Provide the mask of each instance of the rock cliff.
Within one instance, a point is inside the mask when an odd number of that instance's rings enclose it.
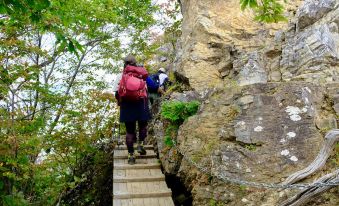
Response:
[[[179,149],[188,157],[207,170],[209,174],[205,174],[183,158],[174,147],[170,148],[163,145],[163,135],[158,135],[158,143],[165,172],[178,175],[193,194],[193,205],[201,206],[212,205],[263,205],[267,206],[278,205],[296,192],[295,190],[270,190],[237,185],[219,180],[216,176],[225,175],[231,178],[254,182],[277,183],[283,182],[289,175],[309,165],[317,155],[324,140],[324,133],[330,129],[338,128],[339,104],[339,0],[293,1],[286,5],[289,22],[269,25],[253,22],[253,14],[248,11],[241,12],[238,0],[181,0],[183,17],[182,34],[173,69],[177,75],[186,78],[193,91],[183,94],[172,95],[172,98],[186,101],[197,98],[202,104],[197,115],[191,117],[180,127],[177,138]],[[339,189],[335,188],[308,205],[339,205]],[[332,161],[328,161],[325,168],[306,180],[307,183],[338,168],[338,154],[332,154]],[[158,121],[155,134],[164,134],[162,122]]]

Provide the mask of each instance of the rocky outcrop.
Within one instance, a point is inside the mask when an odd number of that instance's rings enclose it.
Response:
[[[299,80],[323,83],[334,82],[339,81],[338,77],[339,73],[339,44],[338,46],[339,38],[338,28],[339,18],[338,1],[324,0],[322,1],[307,1],[298,11],[296,26],[297,29],[294,31],[286,32],[286,37],[285,42],[282,47],[282,58],[280,63],[283,80]]]
[[[173,70],[188,80],[190,87],[204,97],[199,100],[203,102],[198,114],[190,118],[180,127],[177,139],[181,152],[208,171],[208,175],[184,159],[175,148],[164,147],[162,159],[165,171],[180,177],[193,194],[193,205],[203,206],[220,204],[237,206],[246,205],[255,205],[269,206],[278,205],[296,192],[292,190],[274,191],[242,186],[221,181],[214,176],[226,175],[230,178],[256,182],[281,183],[291,174],[305,167],[312,162],[319,151],[326,131],[333,128],[338,128],[339,106],[339,35],[338,31],[339,21],[339,2],[334,0],[293,1],[287,7],[291,20],[288,24],[263,25],[252,21],[253,15],[249,12],[240,12],[239,0],[196,0],[182,0],[183,22],[180,50],[177,54]],[[309,205],[339,205],[338,189],[334,189],[324,197],[309,203]],[[338,166],[328,162],[324,170],[306,180],[310,181],[334,170]],[[180,99],[186,100],[182,95],[176,94]]]
[[[305,167],[313,161],[320,149],[324,136],[314,123],[316,119],[322,117],[327,112],[324,107],[327,103],[327,91],[325,87],[320,87],[310,83],[269,83],[267,84],[259,84],[243,87],[228,88],[216,91],[201,107],[199,114],[190,118],[181,128],[177,140],[183,153],[191,159],[209,170],[213,176],[225,175],[230,178],[256,182],[273,183],[279,183],[291,174]],[[190,163],[181,163],[179,170],[179,175],[184,181],[197,194],[194,205],[207,205],[211,198],[225,203],[225,196],[229,205],[276,205],[287,197],[285,193],[275,196],[275,192],[259,189],[253,189],[245,190],[239,186],[224,183],[224,187],[229,189],[221,189],[221,183],[219,183],[220,188],[214,189],[199,170],[194,172]],[[200,196],[202,190],[209,188],[209,195]],[[336,125],[327,124],[327,127]]]
[[[168,147],[164,144],[165,140],[165,127],[166,121],[165,123],[160,120],[157,120],[153,125],[154,135],[157,145],[159,153],[159,157],[162,163],[162,165],[166,174],[176,174],[179,168],[181,161],[182,157],[174,147]],[[183,93],[175,92],[171,94],[170,99],[171,101],[175,101],[188,102],[201,100],[204,98],[197,93],[198,92],[190,91],[184,91]]]
[[[253,21],[253,14],[248,11],[241,12],[238,0],[201,0],[197,1],[185,0],[180,2],[182,3],[183,18],[181,44],[181,50],[177,53],[177,57],[174,69],[182,75],[188,78],[192,88],[198,91],[202,91],[206,88],[214,87],[220,84],[225,77],[237,78],[240,84],[248,84],[266,81],[268,75],[265,71],[264,57],[256,54],[247,54],[247,52],[256,51],[271,44],[274,35],[277,30],[287,27],[287,23],[274,24],[270,25],[266,24],[261,24]],[[286,7],[293,12],[300,1],[294,1]],[[249,81],[247,75],[254,77],[255,81]],[[243,58],[248,58],[248,61],[243,61]]]
[[[302,7],[298,10],[297,17],[297,29],[300,30],[310,25],[311,25],[320,19],[329,12],[333,10],[337,5],[339,3],[335,0],[315,0],[317,1],[311,0],[307,0]]]

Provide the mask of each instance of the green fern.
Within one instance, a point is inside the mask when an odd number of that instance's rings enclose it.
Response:
[[[162,103],[161,115],[164,119],[169,120],[169,121],[178,125],[182,124],[187,118],[197,113],[200,103],[197,101],[188,102],[188,103],[177,101],[170,101],[172,102],[167,102],[163,104]]]
[[[187,102],[189,103],[177,101],[169,101],[171,102],[166,102],[162,104],[161,110],[161,114],[162,118],[169,121],[170,123],[167,127],[165,131],[165,137],[164,142],[166,146],[172,147],[174,144],[174,139],[176,138],[178,131],[180,125],[189,117],[197,113],[200,103],[197,101]]]

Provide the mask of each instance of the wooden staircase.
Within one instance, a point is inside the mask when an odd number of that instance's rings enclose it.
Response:
[[[154,152],[153,146],[147,144],[145,147],[148,155],[141,156],[136,153],[136,165],[128,165],[127,160],[128,154],[126,146],[123,145],[118,147],[114,151],[113,176],[113,206],[175,206],[171,197],[172,191],[166,186],[165,177],[160,168],[160,164]]]

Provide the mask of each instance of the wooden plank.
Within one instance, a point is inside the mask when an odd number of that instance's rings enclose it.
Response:
[[[165,199],[165,203],[164,206],[174,206],[174,203],[172,198],[170,197],[167,197],[162,199]]]
[[[114,165],[114,170],[130,170],[147,169],[156,169],[161,168],[161,165],[158,163],[139,164],[139,160],[138,163],[134,165],[123,164],[119,163]]]
[[[127,190],[127,183],[113,183],[113,188],[118,188],[113,191],[113,196],[116,194],[121,193],[125,193],[129,192]]]
[[[115,183],[122,183],[139,182],[144,182],[161,181],[165,181],[165,177],[163,176],[150,176],[148,177],[132,177],[118,178],[114,178],[113,181]]]
[[[128,162],[123,159],[114,159],[113,164],[113,165],[118,164],[128,164],[126,163]]]
[[[113,182],[113,193],[116,192],[117,192],[121,190],[120,187],[121,184],[116,184],[118,183],[114,184]]]
[[[162,188],[160,186],[159,182],[153,181],[155,182],[151,182],[153,183],[153,188],[156,190],[161,190]],[[166,188],[168,187],[163,187]]]
[[[136,193],[141,192],[139,191],[143,191],[143,189],[142,184],[134,184],[133,188],[134,188],[133,192]]]
[[[113,200],[113,206],[122,206],[121,201],[122,200],[114,199]]]
[[[129,206],[129,200],[127,199],[122,201],[121,200],[122,206]]]
[[[154,182],[138,182],[120,183],[112,183],[119,186],[119,191],[114,191],[114,194],[119,193],[123,194],[127,193],[131,193],[129,192],[132,191],[132,188],[138,185],[138,188],[140,184],[141,191],[137,191],[138,193],[141,192],[143,193],[148,192],[153,193],[151,192],[165,191],[169,190],[165,182],[163,181],[158,181]]]
[[[126,177],[126,170],[113,170],[113,178],[118,177]]]
[[[144,200],[144,205],[148,205],[147,206],[151,205],[151,198],[143,198]]]
[[[166,206],[166,200],[162,198],[160,198],[158,199],[159,205],[160,206]]]
[[[163,175],[162,171],[159,169],[150,169],[152,170],[148,170],[150,171],[150,175],[153,176],[159,176]]]
[[[172,193],[170,190],[164,190],[162,191],[155,192],[141,193],[143,192],[135,193],[118,193],[113,195],[114,199],[124,199],[141,198],[148,198],[152,197],[156,198],[161,197],[171,197]]]
[[[134,194],[135,192],[134,190],[133,192],[134,186],[136,184],[131,184],[127,182],[126,181],[127,189],[126,193],[128,193],[132,194],[130,193]]]
[[[126,156],[128,155],[128,151],[126,150],[115,150],[114,153],[115,156],[119,156],[126,155]],[[155,154],[154,150],[146,150],[146,153],[149,154]],[[139,154],[136,150],[135,153],[136,155],[140,155]]]
[[[154,152],[154,154],[138,155],[136,155],[136,159],[144,159],[157,158],[156,154]],[[112,158],[117,159],[128,159],[128,156],[126,155],[114,155],[114,157]]]
[[[114,199],[113,202],[113,206],[121,206],[123,202],[124,205],[128,204],[130,206],[175,206],[171,197],[157,197],[155,198],[142,198],[124,199]]]
[[[114,150],[127,150],[127,149],[126,145],[122,145],[120,146],[118,148],[118,145],[115,149],[114,147]],[[154,148],[154,146],[152,145],[144,145],[144,148],[147,149],[153,150]],[[135,144],[134,149],[137,149],[137,147]]]
[[[132,204],[134,204],[130,206],[144,206],[144,202],[143,199],[139,198],[134,198],[136,199],[132,199]]]
[[[125,177],[141,177],[158,176],[162,176],[163,174],[160,169],[156,169],[150,168],[152,169],[147,168],[143,168],[141,169],[127,169],[123,170],[123,169],[120,170],[114,169],[113,172],[114,177],[120,178]]]
[[[151,201],[150,205],[153,206],[159,206],[159,203],[158,198],[152,198]]]
[[[132,206],[174,206],[174,203],[171,197],[158,197],[154,198],[133,198],[132,200],[134,205]],[[125,201],[125,199],[120,199],[121,201]]]
[[[133,201],[133,199],[129,199],[128,204],[130,206],[136,206]]]

